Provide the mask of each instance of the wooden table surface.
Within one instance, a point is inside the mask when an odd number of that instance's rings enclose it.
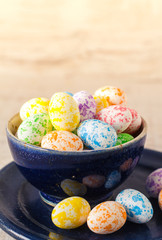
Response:
[[[54,92],[61,91],[70,91],[74,93],[81,90],[87,90],[92,93],[98,88],[102,86],[109,85],[118,86],[126,91],[128,98],[128,106],[136,109],[146,120],[148,124],[148,135],[146,145],[147,148],[162,151],[162,0],[99,0],[33,0],[6,0],[0,2],[0,108],[1,112],[0,123],[0,141],[1,145],[0,158],[0,168],[13,161],[6,141],[5,128],[7,122],[10,117],[18,111],[23,103],[30,98],[42,96],[50,98]],[[5,240],[13,239],[0,229],[0,239]]]

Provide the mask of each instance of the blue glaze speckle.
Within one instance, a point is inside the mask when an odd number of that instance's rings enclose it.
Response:
[[[90,119],[81,123],[77,131],[78,136],[81,138],[85,145],[91,149],[100,149],[107,148],[111,147],[115,145],[117,139],[117,135],[115,129],[110,125],[106,123],[99,120],[94,119]]]
[[[61,182],[67,179],[75,180],[81,183],[84,178],[90,175],[102,175],[105,180],[107,180],[109,175],[114,171],[119,170],[121,175],[121,178],[118,184],[110,188],[106,188],[104,183],[96,188],[87,187],[87,192],[84,197],[91,205],[95,205],[102,201],[105,201],[116,187],[126,180],[126,179],[134,169],[138,162],[142,153],[146,137],[146,133],[144,131],[139,138],[125,145],[121,148],[120,146],[99,150],[87,150],[79,152],[70,152],[45,149],[35,146],[29,144],[25,144],[14,136],[13,127],[16,121],[20,123],[20,119],[19,115],[15,115],[15,117],[10,120],[7,132],[8,143],[14,160],[23,176],[35,187],[43,193],[49,196],[49,200],[53,198],[55,203],[62,200],[67,196],[61,187]],[[125,171],[121,171],[121,165],[129,159],[132,159],[131,171],[125,167]]]
[[[152,206],[150,202],[145,195],[138,191],[133,189],[125,189],[118,194],[116,198],[116,201],[122,204],[125,208],[127,213],[128,219],[130,221],[138,223],[145,223],[149,221],[152,218],[153,214],[153,210]]]

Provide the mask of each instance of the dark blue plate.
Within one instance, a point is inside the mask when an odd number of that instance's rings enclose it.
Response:
[[[150,199],[154,209],[154,217],[148,224],[136,224],[127,221],[123,228],[116,232],[110,235],[99,235],[91,232],[85,224],[79,228],[71,230],[63,230],[58,228],[53,225],[50,216],[53,209],[41,201],[38,190],[25,180],[23,176],[19,172],[14,162],[12,162],[0,171],[0,224],[1,228],[13,237],[17,239],[21,239],[26,240],[26,239],[37,240],[45,239],[64,240],[109,240],[140,240],[144,239],[151,240],[151,239],[162,240],[162,212],[158,205],[157,199]],[[147,175],[155,169],[162,167],[162,153],[150,150],[145,150],[139,164],[135,170],[125,183],[124,183],[114,191],[113,198],[123,189],[128,188],[133,188],[138,190],[148,196],[145,190],[145,182]]]

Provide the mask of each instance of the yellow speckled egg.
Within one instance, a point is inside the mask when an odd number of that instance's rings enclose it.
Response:
[[[80,121],[80,114],[79,109],[76,102],[73,97],[66,93],[62,92],[57,92],[59,93],[55,93],[52,97],[49,106],[49,113],[50,119],[52,123],[56,130],[60,130],[73,131],[78,125]]]
[[[127,98],[125,92],[119,88],[111,86],[107,86],[103,87],[97,90],[96,91],[94,95],[96,98],[97,96],[106,98],[107,101],[109,105],[126,105]]]
[[[82,225],[86,222],[88,215],[91,209],[89,204],[84,198],[78,197],[74,196],[76,197],[70,197],[65,199],[56,205],[51,214],[52,222],[58,227],[64,229],[71,229],[76,228]]]
[[[104,108],[106,108],[110,105],[109,104],[106,98],[101,96],[94,96],[94,99],[96,103],[96,113],[97,113]]]
[[[44,113],[48,114],[48,109],[50,100],[46,98],[35,98],[31,99],[23,104],[20,110],[20,117],[23,121],[24,120],[29,117],[35,114]]]

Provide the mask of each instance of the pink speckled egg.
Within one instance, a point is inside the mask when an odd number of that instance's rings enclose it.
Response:
[[[129,134],[133,134],[138,131],[141,125],[142,120],[140,115],[138,114],[136,110],[128,108],[132,115],[132,121],[129,126],[124,132]]]
[[[77,104],[80,112],[80,121],[85,121],[83,120],[91,119],[95,118],[96,110],[96,103],[92,95],[90,94],[86,91],[80,91],[80,92],[75,93],[73,97]]]
[[[128,108],[125,107],[120,105],[113,105],[111,106],[110,106],[101,110],[101,111],[97,113],[96,118],[97,119],[105,122],[109,124],[115,129],[117,133],[120,133],[127,129],[130,124],[132,121],[132,115]]]
[[[114,232],[118,230],[125,224],[127,216],[126,212],[124,208],[120,203],[113,201],[105,201],[107,202],[103,202],[94,207],[88,216],[87,221],[88,226],[90,229],[92,231],[99,234],[109,234]]]

